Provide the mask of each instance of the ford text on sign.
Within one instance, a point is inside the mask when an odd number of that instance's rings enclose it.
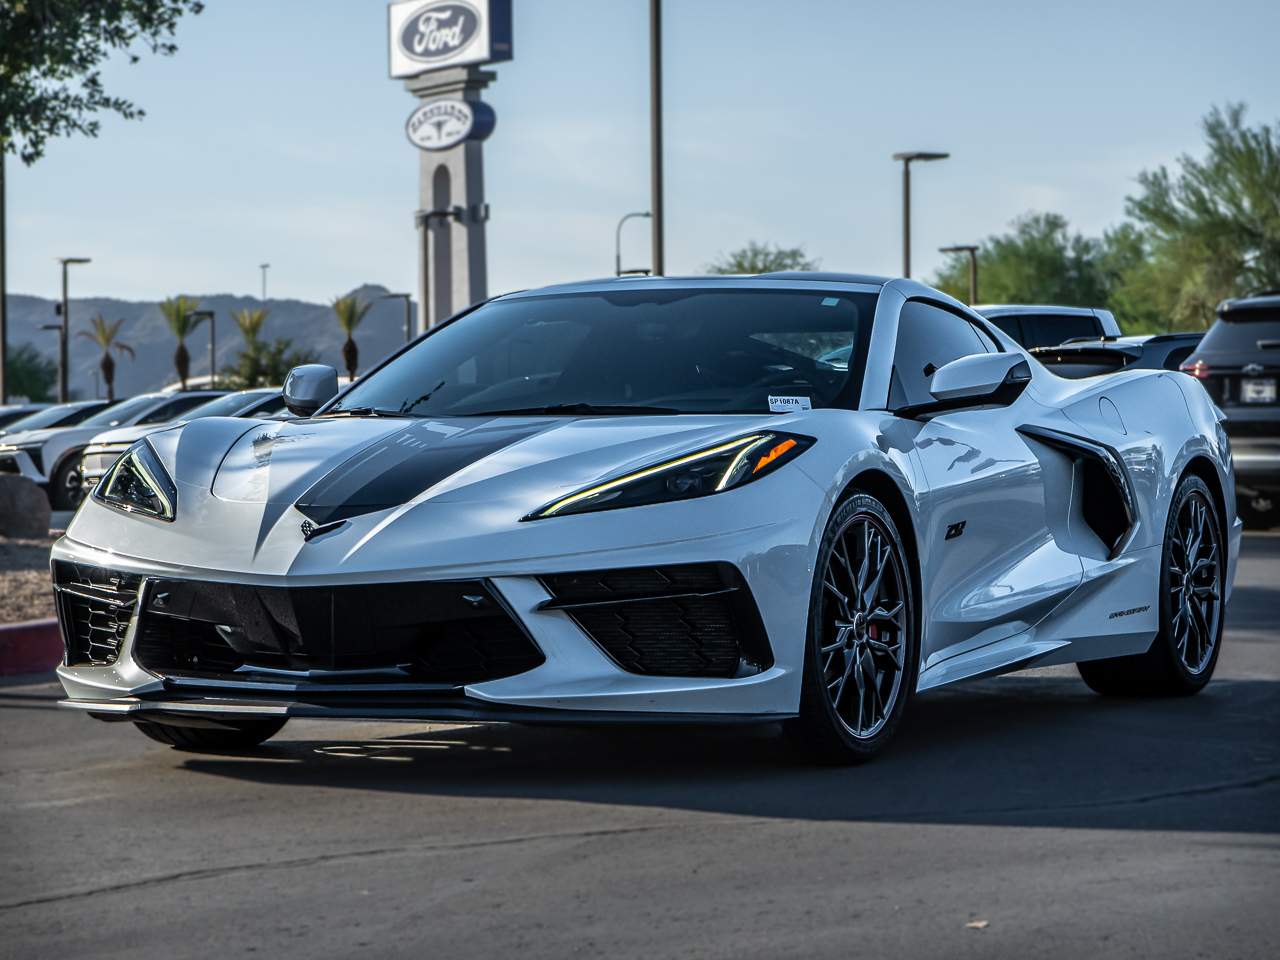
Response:
[[[391,77],[407,77],[444,68],[506,60],[512,57],[510,0],[398,0],[389,5],[390,69]]]

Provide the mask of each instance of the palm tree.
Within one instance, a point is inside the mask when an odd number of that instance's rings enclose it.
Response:
[[[352,336],[373,304],[362,300],[352,295],[334,299],[332,306],[340,326],[347,338],[342,348],[343,360],[350,378],[355,380],[358,363],[358,348]]]
[[[269,313],[267,308],[244,309],[232,311],[232,318],[239,329],[248,348],[253,349],[258,345],[261,332]]]
[[[265,358],[270,352],[270,347],[263,343],[260,338],[261,332],[268,316],[268,310],[263,308],[232,310],[232,319],[236,324],[245,342],[245,347],[240,353],[237,360],[237,371],[234,377],[242,387],[255,387],[265,385]]]
[[[184,342],[186,337],[198,327],[201,318],[194,318],[189,315],[199,309],[200,302],[196,299],[180,295],[165,300],[158,305],[171,331],[178,342],[174,357],[174,366],[184,391],[187,387],[190,358]]]
[[[135,357],[135,351],[129,344],[116,340],[125,318],[120,318],[112,322],[108,321],[99,313],[90,319],[90,330],[80,330],[77,335],[93,340],[102,351],[100,365],[109,401],[114,401],[114,384],[115,362],[111,354],[112,349],[121,354],[127,354],[131,359]]]

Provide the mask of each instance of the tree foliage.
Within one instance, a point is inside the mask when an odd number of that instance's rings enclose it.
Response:
[[[1215,305],[1225,298],[1280,285],[1280,140],[1273,126],[1245,127],[1243,105],[1213,110],[1203,121],[1207,148],[1205,158],[1180,157],[1176,175],[1165,168],[1139,175],[1140,194],[1128,198],[1129,220],[1093,239],[1071,231],[1065,217],[1050,213],[1030,213],[1015,221],[1008,232],[987,238],[978,253],[980,298],[991,303],[1041,303],[1107,307],[1128,333],[1204,328],[1213,321]],[[962,300],[968,293],[968,259],[962,255],[952,255],[933,278],[932,284]]]
[[[158,305],[171,332],[178,341],[174,356],[174,366],[183,390],[187,389],[187,382],[189,374],[190,357],[184,341],[199,325],[202,318],[191,315],[200,308],[200,300],[181,295],[163,301]]]
[[[755,274],[788,270],[815,270],[819,265],[820,261],[809,258],[802,247],[786,248],[753,240],[748,242],[745,246],[720,257],[705,268],[709,274]]]
[[[373,304],[351,295],[334,299],[332,306],[340,327],[347,336],[342,348],[344,364],[351,379],[355,380],[358,364],[358,348],[353,335]]]
[[[114,52],[124,53],[132,64],[140,59],[140,50],[167,56],[177,51],[172,39],[181,15],[202,12],[201,0],[6,0],[0,7],[0,150],[16,153],[29,165],[42,156],[48,139],[74,134],[96,136],[99,130],[98,112],[113,112],[126,119],[142,118],[145,112],[130,100],[107,93],[101,78],[101,65]]]
[[[7,350],[5,366],[5,382],[11,399],[25,397],[32,402],[48,402],[57,379],[57,366],[55,361],[43,355],[31,343],[22,343]]]
[[[112,355],[112,351],[135,358],[133,346],[117,339],[125,320],[121,317],[114,321],[108,321],[99,313],[90,319],[90,329],[77,332],[79,336],[92,340],[101,349],[100,367],[107,392],[107,400],[114,400],[114,385],[115,361]]]
[[[244,340],[245,346],[238,355],[234,368],[223,375],[238,389],[281,385],[291,367],[302,364],[316,362],[318,356],[309,350],[294,350],[290,339],[278,338],[268,344],[260,337],[270,312],[265,308],[246,308],[232,311],[232,317]]]

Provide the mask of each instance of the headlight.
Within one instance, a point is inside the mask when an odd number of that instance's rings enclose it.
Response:
[[[112,442],[114,443],[93,444],[84,449],[83,456],[102,454],[117,454],[127,449],[131,445],[126,442]]]
[[[710,447],[599,483],[557,500],[522,518],[527,520],[689,499],[710,495],[741,486],[774,471],[800,454],[815,442],[812,437],[776,432],[761,432]]]
[[[93,497],[109,506],[131,513],[138,513],[171,522],[175,517],[177,490],[149,443],[143,440],[136,443],[114,463],[94,489]]]

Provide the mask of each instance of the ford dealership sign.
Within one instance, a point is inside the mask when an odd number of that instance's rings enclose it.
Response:
[[[443,98],[425,102],[411,114],[406,124],[406,134],[412,143],[422,149],[430,151],[446,150],[467,140],[483,140],[493,131],[497,116],[489,105],[479,101],[469,102],[461,99]]]
[[[506,60],[512,57],[510,0],[399,0],[389,5],[391,76],[406,77],[444,68]]]

